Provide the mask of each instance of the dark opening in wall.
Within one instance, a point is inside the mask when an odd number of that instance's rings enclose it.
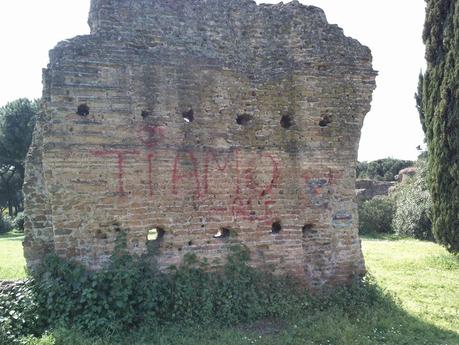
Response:
[[[253,117],[251,115],[247,114],[237,115],[236,121],[238,125],[248,125],[253,119]]]
[[[319,122],[319,126],[322,127],[326,127],[332,122],[330,116],[326,115],[323,115],[320,121]]]
[[[108,235],[104,232],[99,229],[97,230],[95,235],[96,239],[105,240],[108,238]]]
[[[223,227],[212,237],[217,238],[226,238],[230,237],[231,233],[231,230],[229,228],[225,228]]]
[[[187,111],[182,113],[183,119],[186,121],[184,122],[190,123],[194,121],[194,113],[193,109],[191,109]]]
[[[90,109],[88,105],[86,104],[80,104],[77,109],[77,111],[76,113],[80,116],[85,116],[89,115]]]
[[[293,124],[293,119],[291,115],[283,115],[280,121],[281,126],[286,129],[289,129]]]
[[[148,231],[147,238],[148,241],[160,241],[164,238],[165,232],[165,230],[164,229],[160,227],[155,227],[157,228],[152,228],[152,229]]]
[[[121,225],[118,221],[114,221],[112,224],[112,229],[117,233],[121,232],[122,231],[121,226]]]
[[[150,116],[150,113],[148,111],[144,110],[141,112],[141,116],[144,120],[145,119]]]
[[[305,224],[302,229],[303,237],[307,236],[309,233],[314,232],[313,229],[314,225],[309,223],[307,224]]]
[[[282,230],[282,226],[280,221],[274,221],[276,222],[272,223],[272,233],[274,234],[278,234]]]

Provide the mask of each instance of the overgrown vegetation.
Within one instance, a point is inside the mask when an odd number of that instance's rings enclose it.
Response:
[[[417,173],[405,183],[397,187],[392,196],[395,203],[395,213],[393,219],[393,229],[395,229],[396,233],[402,236],[408,236],[424,240],[433,240],[431,216],[432,208],[432,204],[427,182],[427,167],[425,159],[419,159],[416,165],[417,169]]]
[[[402,237],[411,237],[423,240],[433,240],[431,216],[432,212],[432,204],[428,184],[428,176],[426,160],[426,155],[420,157],[415,164],[416,170],[416,174],[400,183],[392,190],[389,196],[381,196],[365,201],[359,203],[359,233],[362,235],[369,235],[395,233]]]
[[[362,235],[369,235],[393,233],[393,221],[395,209],[395,205],[391,197],[380,197],[365,201],[359,205],[359,233]]]
[[[25,281],[17,284],[5,294],[0,294],[0,344],[15,344],[20,336],[29,335],[33,335],[40,336],[44,327],[40,318],[38,304],[32,289],[33,285],[30,281]]]
[[[9,216],[0,214],[0,234],[4,234],[11,231],[13,228],[14,224],[14,220]]]
[[[459,133],[459,99],[458,95],[459,85],[459,2],[451,0],[427,0],[426,19],[424,28],[423,37],[426,48],[427,69],[424,75],[420,77],[420,82],[416,99],[428,146],[429,160],[430,189],[432,198],[432,210],[433,232],[436,240],[453,253],[459,253],[459,197]]]
[[[5,234],[14,230],[19,232],[23,232],[24,230],[24,216],[23,212],[19,212],[15,217],[11,217],[7,214],[0,215],[0,235]]]
[[[363,178],[376,180],[383,181],[393,181],[395,176],[403,169],[409,167],[413,165],[413,161],[395,159],[391,158],[386,158],[368,162],[358,162],[356,170],[356,174],[357,178]]]
[[[351,286],[338,289],[329,295],[312,299],[308,298],[308,305],[299,306],[289,305],[290,314],[285,313],[285,317],[265,319],[258,322],[232,323],[223,325],[219,323],[170,323],[159,325],[150,323],[128,333],[112,333],[101,336],[91,337],[75,328],[71,329],[61,328],[54,333],[50,341],[49,336],[45,336],[48,340],[43,344],[119,344],[191,344],[279,344],[283,343],[294,344],[351,344],[350,339],[355,339],[352,344],[369,344],[373,343],[384,334],[392,332],[395,337],[400,332],[392,329],[384,330],[375,334],[369,324],[374,325],[373,322],[361,322],[359,318],[371,320],[367,317],[373,308],[381,312],[388,312],[395,306],[392,298],[385,294],[371,279],[358,282]],[[360,328],[363,324],[365,328],[364,332]],[[291,313],[293,309],[301,312]],[[32,339],[28,344],[34,344]]]
[[[121,240],[109,265],[98,272],[87,271],[82,265],[61,260],[54,256],[46,257],[41,270],[28,285],[27,298],[34,301],[35,311],[34,315],[40,318],[29,323],[29,328],[16,327],[15,316],[24,316],[8,307],[0,308],[0,315],[7,333],[12,338],[42,332],[47,328],[64,327],[74,327],[88,334],[100,334],[101,330],[110,333],[122,333],[136,328],[140,325],[147,324],[163,325],[169,323],[212,325],[224,326],[248,322],[264,318],[283,318],[306,309],[310,302],[309,294],[291,277],[277,277],[267,271],[257,271],[248,265],[249,253],[245,247],[239,246],[232,247],[232,253],[221,270],[210,271],[206,262],[198,261],[194,255],[186,255],[183,264],[179,267],[173,267],[166,273],[160,272],[152,262],[151,255],[140,258],[128,255]],[[15,298],[14,294],[3,299],[3,306],[11,306]]]
[[[206,263],[201,263],[189,256],[184,264],[165,273],[146,267],[148,258],[138,259],[127,256],[121,251],[111,264],[113,272],[90,273],[78,266],[49,257],[48,268],[41,278],[20,288],[19,299],[12,292],[7,299],[15,304],[13,315],[0,311],[8,319],[1,322],[1,326],[8,325],[10,333],[0,332],[0,345],[14,344],[10,334],[29,334],[19,342],[29,345],[103,345],[122,344],[145,345],[175,345],[214,344],[229,345],[256,344],[275,345],[279,344],[302,345],[333,344],[337,345],[410,344],[438,345],[459,343],[459,286],[457,280],[459,261],[440,247],[432,243],[412,240],[392,241],[364,239],[363,245],[367,266],[378,282],[369,276],[353,285],[323,296],[310,297],[298,286],[285,277],[277,277],[251,269],[246,264],[248,252],[244,248],[236,247],[228,263],[218,272],[208,272]],[[151,297],[154,301],[147,306],[140,305],[139,300]],[[400,301],[384,290],[388,287],[399,295]],[[52,306],[65,317],[49,314]],[[152,308],[155,312],[143,314],[147,308]],[[119,317],[126,321],[125,325],[114,319]],[[138,278],[147,271],[152,274]],[[156,278],[166,279],[158,284]]]
[[[13,228],[20,232],[24,232],[24,227],[25,217],[23,212],[18,212],[15,217],[12,226],[13,224]]]

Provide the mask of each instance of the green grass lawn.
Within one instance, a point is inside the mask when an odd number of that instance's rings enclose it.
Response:
[[[147,345],[159,344],[166,345],[220,344],[237,345],[247,344],[282,345],[371,345],[375,344],[398,345],[459,345],[459,258],[448,253],[441,247],[433,243],[414,240],[375,239],[365,238],[362,242],[367,268],[375,279],[377,284],[388,292],[383,302],[371,307],[359,304],[359,296],[344,297],[356,301],[355,309],[346,310],[330,305],[314,309],[303,315],[297,315],[282,321],[265,320],[249,325],[236,325],[227,327],[199,326],[188,327],[173,325],[159,327],[154,325],[148,326],[127,335],[108,335],[101,338],[89,338],[76,331],[68,330],[58,330],[40,339],[30,340],[28,345],[97,345],[120,344]],[[24,278],[21,238],[9,234],[0,238],[0,279]],[[395,301],[390,295],[396,295]]]
[[[374,276],[380,285],[390,291],[394,292],[399,299],[404,310],[408,313],[434,325],[459,333],[459,256],[454,257],[443,248],[431,242],[424,242],[411,239],[399,240],[380,240],[364,239],[362,243],[368,271]]]
[[[13,232],[8,233],[0,235],[0,280],[12,280],[24,278],[26,277],[25,268],[25,260],[23,254],[22,246],[23,236],[21,233]]]

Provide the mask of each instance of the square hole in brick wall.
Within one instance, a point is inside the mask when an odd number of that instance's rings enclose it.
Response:
[[[156,227],[149,230],[147,234],[147,241],[159,241],[163,239],[165,234],[165,230],[164,229],[160,227]]]

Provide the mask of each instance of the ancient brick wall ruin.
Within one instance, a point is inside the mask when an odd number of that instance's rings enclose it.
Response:
[[[339,27],[328,24],[322,10],[295,2],[263,6],[247,0],[92,0],[89,21],[92,33],[59,43],[50,53],[50,64],[44,72],[43,112],[40,116],[27,162],[25,255],[30,267],[36,266],[47,252],[54,251],[61,257],[77,260],[96,270],[110,258],[119,231],[126,231],[129,251],[139,255],[146,251],[149,230],[158,229],[159,264],[164,268],[180,262],[185,253],[192,252],[203,258],[224,260],[230,246],[240,242],[251,250],[251,263],[256,266],[271,265],[279,272],[289,272],[303,278],[312,288],[345,282],[365,271],[357,230],[357,212],[354,193],[356,156],[364,115],[368,112],[375,81],[369,49],[343,34]]]

